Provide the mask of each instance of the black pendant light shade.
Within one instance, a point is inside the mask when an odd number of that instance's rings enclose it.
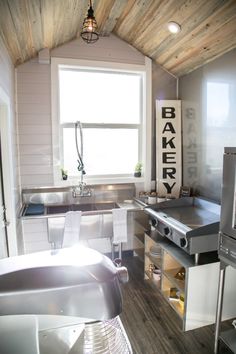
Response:
[[[81,34],[82,39],[86,42],[88,43],[92,43],[96,42],[99,38],[99,34],[97,30],[97,24],[96,20],[94,16],[94,11],[92,7],[92,3],[91,0],[90,1],[90,8],[89,6],[87,17],[84,19],[83,26]]]

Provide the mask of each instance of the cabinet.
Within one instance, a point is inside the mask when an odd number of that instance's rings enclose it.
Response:
[[[50,245],[48,241],[47,219],[43,218],[42,219],[38,218],[30,218],[32,219],[23,220],[22,224],[23,234],[23,243],[24,253],[26,254],[30,253],[43,251],[48,250],[50,249]]]
[[[31,217],[22,219],[24,254],[32,253],[51,249],[51,242],[58,242],[59,246],[62,243],[64,226],[64,216],[47,218],[45,217]],[[103,213],[105,214],[93,215],[83,215],[81,219],[80,239],[79,243],[84,246],[92,248],[102,253],[111,253],[111,238],[113,231],[113,221],[111,213]],[[148,225],[148,218],[146,214],[133,211],[129,211],[127,215],[127,231],[128,233],[127,242],[123,244],[123,251],[136,250],[144,254],[144,230],[146,230],[145,226]],[[142,241],[138,240],[138,236],[142,237]],[[134,240],[134,234],[136,234],[135,241]],[[134,217],[138,220],[135,222]]]
[[[145,246],[144,275],[145,279],[150,281],[163,296],[180,318],[182,323],[182,329],[186,331],[190,330],[214,323],[215,319],[217,296],[219,264],[215,253],[202,255],[201,264],[195,266],[194,259],[168,240],[159,235],[156,231],[145,232]],[[227,299],[225,299],[223,314],[224,319],[229,319],[236,315],[236,309],[235,302],[230,301],[236,288],[234,278],[235,280],[236,272],[230,269],[228,280],[226,284],[227,292]]]
[[[225,285],[227,281],[228,274],[226,273],[233,268],[236,272],[236,147],[224,147],[223,164],[222,198],[221,210],[219,239],[219,248],[218,252],[221,263],[219,278],[218,298],[215,331],[215,338],[214,353],[217,354],[219,351],[219,343],[220,345],[220,350],[222,346],[225,348],[224,353],[232,353],[236,354],[236,329],[232,327],[229,329],[221,331],[221,322],[223,319],[223,315],[225,300],[226,295],[227,297],[227,289]],[[236,307],[236,292],[231,300]]]

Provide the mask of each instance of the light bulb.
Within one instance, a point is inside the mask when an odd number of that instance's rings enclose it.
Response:
[[[169,23],[168,21],[167,27],[168,25],[168,29],[171,33],[176,34],[180,32],[181,28],[181,27],[178,23],[171,21]]]
[[[88,29],[88,30],[92,32],[93,30],[93,24],[91,19],[89,22]]]

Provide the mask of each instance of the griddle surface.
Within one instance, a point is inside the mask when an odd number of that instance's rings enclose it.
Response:
[[[195,229],[205,225],[217,222],[219,222],[219,215],[218,215],[203,208],[201,208],[194,206],[183,206],[185,207],[180,207],[161,209],[160,210],[168,216],[173,218],[192,229]]]

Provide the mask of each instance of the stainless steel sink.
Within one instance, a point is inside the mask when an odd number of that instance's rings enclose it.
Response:
[[[83,212],[88,211],[92,211],[96,210],[95,205],[94,203],[89,203],[87,204],[75,204],[71,205],[73,211],[81,211]]]
[[[95,210],[109,210],[117,208],[119,208],[119,205],[117,203],[113,202],[102,202],[104,203],[100,202],[102,203],[97,203],[93,204],[95,205]]]
[[[72,205],[55,205],[51,206],[47,206],[46,209],[46,213],[47,215],[56,214],[63,214],[67,212],[72,210]]]
[[[82,204],[62,205],[57,205],[47,206],[46,209],[46,215],[60,214],[64,214],[69,211],[80,211],[84,212],[91,211],[100,211],[111,210],[115,208],[119,208],[118,204],[113,202],[103,202],[99,203],[92,203]]]

